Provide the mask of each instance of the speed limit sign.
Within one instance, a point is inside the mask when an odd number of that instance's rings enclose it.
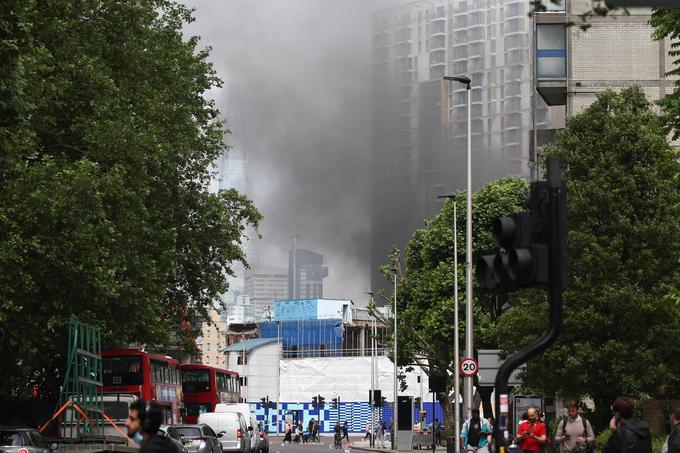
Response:
[[[461,363],[461,372],[464,376],[469,377],[475,376],[478,371],[478,364],[476,360],[472,358],[465,358]]]

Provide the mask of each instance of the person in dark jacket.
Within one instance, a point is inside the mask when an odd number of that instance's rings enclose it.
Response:
[[[671,431],[668,438],[668,453],[680,453],[680,407],[675,407],[671,412],[670,417],[671,427]]]
[[[348,430],[348,422],[347,424],[346,420],[342,426],[342,438],[341,440],[346,438],[349,443]]]
[[[158,404],[144,401],[140,399],[130,404],[129,415],[125,423],[128,430],[128,435],[136,442],[140,444],[140,453],[178,453],[178,447],[168,438],[157,434],[162,423],[162,409]]]
[[[610,422],[610,429],[613,433],[602,451],[605,453],[652,453],[651,436],[648,424],[646,422],[633,419],[634,407],[634,403],[632,399],[628,397],[619,397],[614,402],[612,408],[614,415]]]

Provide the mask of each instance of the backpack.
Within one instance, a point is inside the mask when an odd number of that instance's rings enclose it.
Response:
[[[578,443],[572,452],[591,453],[593,452],[595,447],[594,443],[590,443],[586,442],[586,447],[581,447]],[[585,417],[581,416],[583,427],[583,437],[586,438],[587,436],[587,424]],[[566,433],[566,428],[568,417],[564,417],[562,424],[562,434]]]
[[[482,418],[476,420],[470,419],[468,428],[467,437],[467,443],[469,446],[478,447],[481,440],[483,436],[482,432]]]

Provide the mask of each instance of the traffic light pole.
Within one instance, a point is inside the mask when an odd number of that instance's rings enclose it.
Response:
[[[566,199],[560,175],[559,158],[548,158],[548,217],[549,277],[548,292],[550,308],[549,315],[549,329],[543,337],[508,358],[501,366],[498,371],[495,382],[495,405],[497,413],[498,429],[494,429],[494,439],[498,453],[505,453],[509,432],[508,422],[509,388],[508,383],[511,373],[517,368],[531,358],[543,352],[558,338],[562,325],[562,293],[566,285]]]

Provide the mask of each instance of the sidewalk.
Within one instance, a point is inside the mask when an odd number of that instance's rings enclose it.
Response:
[[[370,447],[370,443],[369,440],[361,440],[355,441],[350,444],[352,449],[363,451],[376,452],[395,452],[391,448],[390,442],[386,441],[384,444],[386,448],[374,447]],[[437,452],[446,452],[446,446],[437,446],[436,449]],[[415,450],[398,450],[401,452],[412,452]],[[422,449],[423,452],[427,451],[427,449]],[[429,451],[432,450],[430,445]],[[378,442],[375,443],[379,444]]]

